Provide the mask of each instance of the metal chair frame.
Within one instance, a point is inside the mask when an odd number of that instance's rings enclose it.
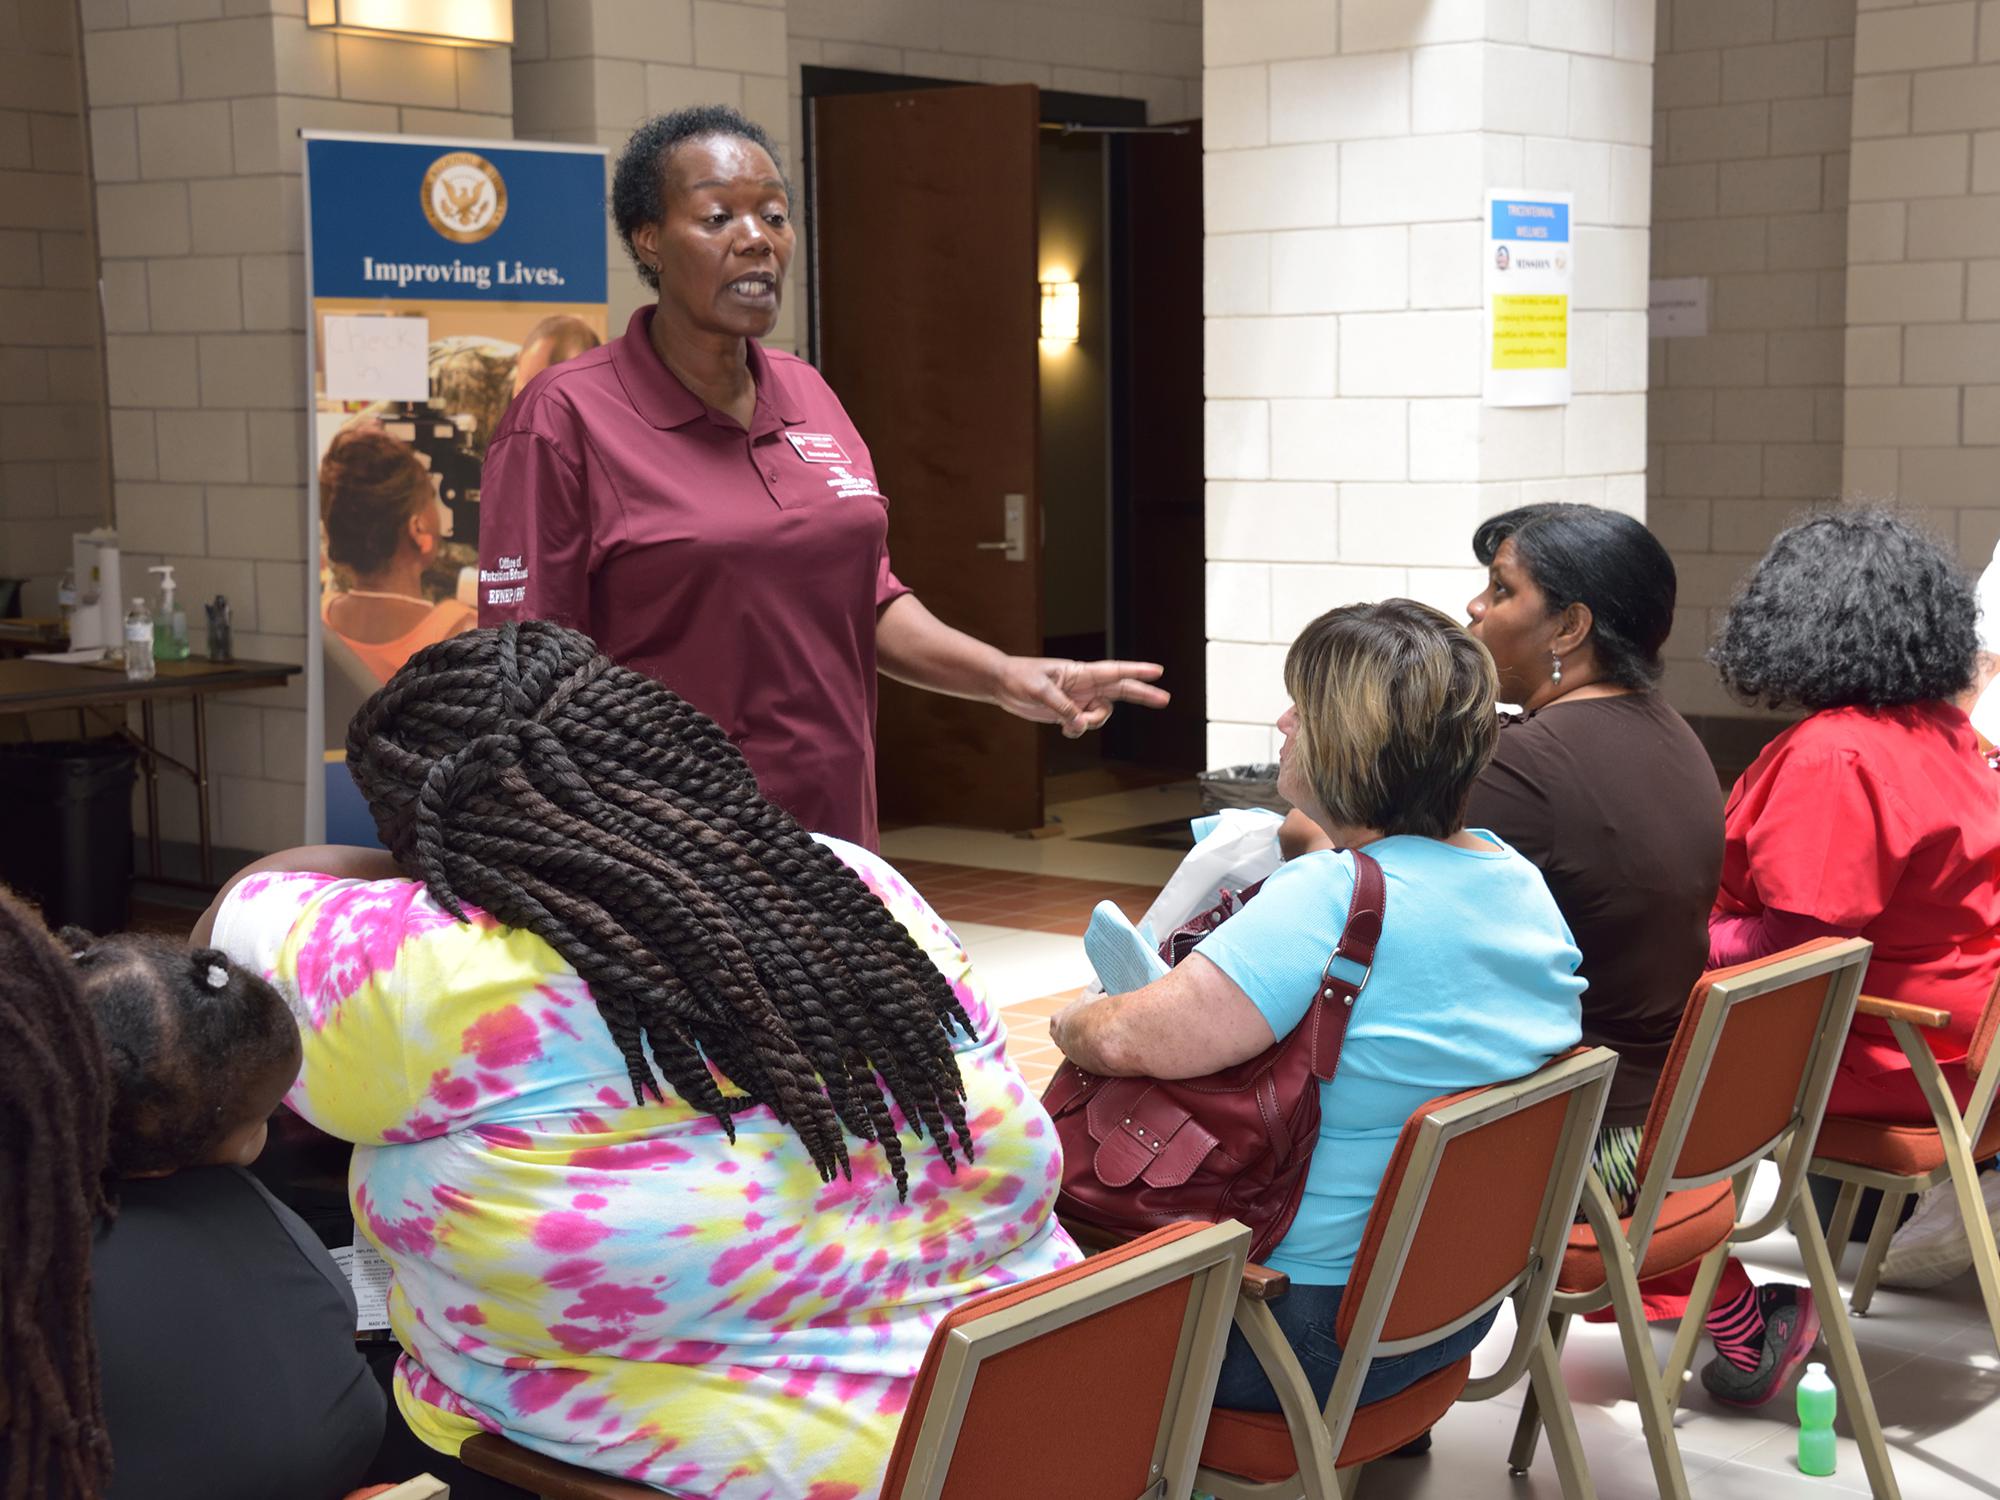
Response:
[[[1865,940],[1849,939],[1776,956],[1746,972],[1714,982],[1651,1154],[1649,1167],[1626,1227],[1598,1174],[1588,1172],[1582,1207],[1606,1262],[1606,1283],[1592,1291],[1555,1294],[1549,1332],[1559,1351],[1572,1316],[1612,1306],[1660,1495],[1669,1500],[1687,1500],[1690,1493],[1672,1419],[1731,1246],[1761,1239],[1785,1222],[1799,1241],[1835,1375],[1876,1500],[1899,1500],[1900,1495],[1867,1380],[1839,1294],[1835,1268],[1803,1182],[1873,946]],[[1726,1024],[1738,1006],[1824,974],[1832,977],[1789,1118],[1777,1133],[1735,1162],[1699,1175],[1682,1176],[1675,1170]],[[1738,1217],[1728,1236],[1702,1257],[1688,1305],[1664,1369],[1657,1369],[1637,1279],[1667,1194],[1711,1185],[1732,1178]],[[1776,1201],[1751,1223],[1741,1219],[1756,1166],[1774,1155],[1781,1173]],[[1527,1472],[1542,1426],[1535,1391],[1529,1392],[1509,1459],[1516,1473]]]
[[[1867,1315],[1904,1202],[1911,1195],[1948,1180],[1970,1242],[1972,1263],[1996,1346],[2000,1348],[2000,1253],[1980,1189],[1975,1147],[1986,1128],[2000,1085],[2000,1044],[1990,1047],[1962,1112],[1922,1029],[1944,1029],[1951,1019],[1945,1011],[1862,996],[1858,1011],[1886,1021],[1907,1058],[1928,1104],[1943,1147],[1944,1163],[1922,1174],[1898,1174],[1815,1156],[1808,1170],[1842,1182],[1829,1232],[1830,1244],[1844,1248],[1851,1233],[1864,1188],[1880,1189],[1882,1197],[1855,1281],[1851,1304],[1854,1314]],[[2000,1005],[1999,986],[1987,1005]]]
[[[953,1453],[985,1360],[1183,1278],[1193,1281],[1146,1488],[1130,1500],[1189,1500],[1202,1440],[1227,1340],[1230,1312],[1244,1273],[1250,1230],[1231,1220],[1103,1271],[1045,1291],[1012,1306],[948,1330],[935,1383],[918,1428],[907,1473],[896,1500],[940,1500],[950,1476]]]
[[[1105,1500],[1189,1500],[1208,1414],[1227,1341],[1231,1309],[1243,1278],[1250,1231],[1234,1221],[1212,1226],[934,1335],[943,1345],[940,1362],[912,1444],[910,1461],[895,1500],[939,1500],[951,1475],[951,1462],[983,1361],[1181,1279],[1192,1281],[1146,1487],[1136,1495]],[[467,1439],[460,1457],[472,1469],[533,1490],[543,1500],[658,1500],[658,1489],[574,1466],[533,1451],[494,1433]]]
[[[1565,1388],[1547,1316],[1617,1059],[1608,1049],[1595,1048],[1566,1055],[1525,1078],[1493,1086],[1457,1103],[1427,1109],[1361,1298],[1336,1381],[1323,1408],[1316,1404],[1300,1363],[1267,1305],[1247,1282],[1234,1317],[1276,1392],[1294,1447],[1298,1472],[1284,1480],[1259,1483],[1203,1466],[1196,1485],[1223,1500],[1346,1500],[1358,1484],[1362,1465],[1337,1467],[1337,1458],[1355,1418],[1364,1376],[1375,1357],[1411,1352],[1460,1330],[1511,1297],[1516,1307],[1516,1334],[1499,1369],[1468,1384],[1459,1401],[1486,1400],[1516,1386],[1525,1373],[1551,1416],[1551,1443],[1566,1500],[1594,1500],[1595,1493]],[[1567,1109],[1557,1157],[1521,1270],[1508,1284],[1461,1317],[1417,1335],[1391,1340],[1380,1337],[1446,1146],[1467,1133],[1566,1093]]]

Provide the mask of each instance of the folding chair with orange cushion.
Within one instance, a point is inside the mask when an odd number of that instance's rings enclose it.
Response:
[[[1163,1228],[1070,1268],[985,1294],[953,1309],[934,1332],[889,1460],[880,1500],[1177,1500],[1188,1498],[1250,1237],[1243,1225],[1184,1223]],[[465,1442],[460,1457],[469,1467],[534,1491],[545,1500],[658,1500],[660,1491],[563,1464],[493,1435],[480,1435]]]
[[[1596,1173],[1586,1173],[1583,1222],[1572,1229],[1551,1316],[1551,1335],[1559,1350],[1572,1315],[1613,1307],[1660,1494],[1678,1500],[1690,1494],[1671,1418],[1731,1244],[1758,1240],[1787,1220],[1800,1242],[1846,1412],[1858,1439],[1873,1492],[1881,1500],[1898,1493],[1865,1375],[1839,1300],[1832,1262],[1803,1181],[1872,948],[1860,939],[1822,939],[1759,961],[1709,972],[1696,985],[1652,1100],[1637,1166],[1640,1188],[1630,1216],[1621,1218]],[[1697,1265],[1699,1272],[1665,1371],[1657,1370],[1638,1282]],[[1774,1152],[1781,1171],[1772,1208],[1752,1223],[1741,1218],[1756,1165]],[[1526,1399],[1511,1457],[1516,1472],[1526,1472],[1539,1436],[1538,1390]]]
[[[1566,1498],[1576,1500],[1593,1494],[1546,1321],[1565,1235],[1573,1218],[1617,1058],[1599,1047],[1567,1054],[1525,1078],[1432,1101],[1416,1111],[1405,1126],[1375,1201],[1334,1329],[1344,1357],[1323,1410],[1273,1314],[1262,1281],[1248,1276],[1235,1318],[1277,1393],[1283,1415],[1217,1409],[1211,1416],[1197,1486],[1224,1500],[1324,1500],[1351,1494],[1362,1464],[1408,1442],[1432,1426],[1456,1401],[1489,1399],[1528,1376],[1553,1418],[1551,1438]],[[1370,1362],[1427,1346],[1470,1324],[1511,1296],[1517,1316],[1517,1334],[1499,1370],[1474,1382],[1469,1356],[1376,1403],[1357,1404]]]
[[[2000,983],[1996,983],[1974,1032],[1964,1065],[1975,1081],[1963,1112],[1921,1029],[1944,1029],[1951,1019],[1945,1011],[1862,997],[1859,1011],[1886,1020],[1910,1062],[1933,1115],[1930,1125],[1913,1125],[1831,1116],[1824,1121],[1810,1170],[1842,1181],[1830,1235],[1832,1245],[1846,1245],[1863,1188],[1879,1188],[1883,1196],[1855,1283],[1851,1306],[1857,1314],[1868,1311],[1891,1237],[1907,1196],[1948,1180],[1971,1246],[1974,1268],[1996,1345],[2000,1345],[2000,1257],[1977,1178],[1977,1164],[2000,1153],[2000,1121],[1993,1109],[1996,1087],[2000,1087],[2000,1049],[1993,1046],[2000,1029]]]

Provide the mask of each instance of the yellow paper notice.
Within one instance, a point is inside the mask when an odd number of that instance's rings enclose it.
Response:
[[[1561,369],[1567,365],[1567,295],[1498,294],[1493,297],[1493,329],[1492,368],[1498,370]]]

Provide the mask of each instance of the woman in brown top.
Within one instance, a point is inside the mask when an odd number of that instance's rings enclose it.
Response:
[[[1722,855],[1722,794],[1712,763],[1688,724],[1656,693],[1678,585],[1670,556],[1643,524],[1621,513],[1585,505],[1540,503],[1488,519],[1475,534],[1472,550],[1488,570],[1487,586],[1468,606],[1471,633],[1486,645],[1498,668],[1501,698],[1524,711],[1506,722],[1494,759],[1473,790],[1468,822],[1496,833],[1540,868],[1583,954],[1585,1041],[1620,1054],[1604,1122],[1633,1148],[1599,1164],[1614,1197],[1629,1188],[1637,1137],[1692,987],[1707,964],[1707,916],[1715,897]]]
[[[1544,504],[1517,509],[1489,520],[1475,534],[1472,550],[1489,571],[1487,587],[1468,605],[1472,633],[1489,647],[1499,672],[1501,695],[1524,710],[1501,734],[1493,762],[1473,790],[1467,822],[1497,833],[1540,868],[1582,951],[1584,1040],[1611,1047],[1621,1056],[1593,1163],[1623,1213],[1636,1197],[1640,1137],[1649,1104],[1692,987],[1708,962],[1708,922],[1723,858],[1723,797],[1712,765],[1690,727],[1655,691],[1676,597],[1676,574],[1666,551],[1642,524],[1620,513],[1582,505]],[[1704,1384],[1716,1398],[1738,1405],[1760,1405],[1778,1390],[1793,1346],[1810,1342],[1813,1314],[1808,1293],[1794,1285],[1756,1289],[1733,1261],[1705,1323],[1717,1355],[1703,1371]],[[1644,1287],[1649,1316],[1671,1319],[1683,1311],[1692,1276],[1660,1278]]]

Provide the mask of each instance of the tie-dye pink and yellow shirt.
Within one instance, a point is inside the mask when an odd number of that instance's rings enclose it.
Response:
[[[878,855],[829,839],[952,981],[976,1028],[956,1041],[978,1161],[950,1174],[925,1142],[910,1142],[912,1192],[901,1204],[877,1147],[850,1139],[853,1177],[822,1184],[798,1139],[763,1108],[738,1117],[733,1146],[713,1119],[677,1101],[634,1106],[624,1064],[580,977],[542,940],[475,912],[459,926],[417,884],[270,873],[240,883],[219,914],[216,945],[272,979],[301,1017],[305,1063],[289,1104],[324,1131],[357,1144],[350,1186],[357,1223],[395,1269],[390,1318],[403,1347],[396,1396],[414,1431],[446,1453],[483,1429],[578,1465],[649,1482],[676,1494],[738,1500],[855,1500],[876,1495],[908,1391],[936,1322],[961,1299],[1072,1264],[1079,1255],[1051,1215],[1061,1164],[1052,1126],[1005,1053],[1004,1034],[958,941],[922,900]]]

